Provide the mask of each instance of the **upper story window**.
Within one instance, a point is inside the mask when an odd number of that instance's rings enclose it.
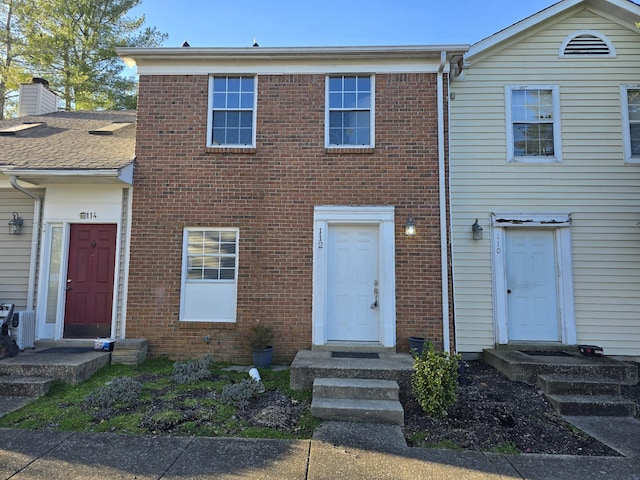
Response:
[[[623,135],[624,141],[625,161],[631,163],[640,163],[640,85],[629,86],[623,85],[621,88],[621,96],[623,123]]]
[[[256,93],[256,79],[252,76],[215,76],[210,78],[208,146],[243,147],[255,147]]]
[[[326,121],[325,146],[330,147],[374,147],[374,77],[370,75],[343,75],[327,77],[326,98]]]
[[[573,33],[566,37],[559,50],[559,58],[566,58],[597,57],[611,57],[615,58],[617,54],[613,43],[604,35],[598,32],[588,30],[584,30]]]
[[[508,161],[519,162],[561,162],[561,151],[559,109],[559,95],[557,86],[536,85],[528,86],[506,86],[507,147]]]

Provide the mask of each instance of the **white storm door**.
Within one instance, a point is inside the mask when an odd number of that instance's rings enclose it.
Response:
[[[509,340],[513,342],[541,341],[556,342],[561,341],[558,310],[554,232],[550,230],[528,230],[510,229],[506,234],[506,272],[508,331]]]
[[[379,322],[379,252],[378,243],[379,229],[378,225],[329,225],[328,232],[327,296],[327,341],[349,341],[376,342],[380,341]]]

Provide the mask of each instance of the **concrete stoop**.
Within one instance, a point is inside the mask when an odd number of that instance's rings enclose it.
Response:
[[[46,394],[53,382],[58,380],[68,384],[75,385],[85,381],[101,368],[110,363],[110,352],[88,351],[77,353],[69,353],[62,349],[37,348],[33,350],[26,350],[15,357],[4,358],[0,362],[0,396],[33,397],[38,397]]]
[[[0,396],[6,396],[39,397],[45,395],[55,380],[51,378],[39,377],[29,377],[4,375],[6,376],[0,376]]]
[[[634,416],[636,412],[635,403],[624,399],[621,395],[621,384],[633,385],[638,383],[638,367],[634,364],[619,361],[605,357],[585,357],[574,351],[551,351],[546,354],[530,354],[526,351],[508,350],[485,350],[484,354],[485,362],[491,365],[513,380],[537,385],[541,392],[560,414],[568,416]]]
[[[400,425],[404,425],[404,411],[399,400],[399,386],[397,382],[388,380],[348,378],[316,378],[313,383],[313,398],[311,406],[311,413],[322,420]]]

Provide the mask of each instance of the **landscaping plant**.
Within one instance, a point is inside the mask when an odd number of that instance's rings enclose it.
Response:
[[[448,409],[456,403],[456,391],[458,383],[458,370],[460,355],[436,350],[432,343],[428,342],[421,355],[412,352],[415,361],[414,370],[412,374],[412,389],[417,401],[425,412],[436,417],[446,415]]]

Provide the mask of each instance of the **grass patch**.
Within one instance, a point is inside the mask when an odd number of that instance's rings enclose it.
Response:
[[[509,442],[504,442],[506,443],[497,446],[491,449],[491,452],[494,453],[509,455],[518,455],[522,453],[513,443]]]
[[[290,376],[288,370],[277,371],[265,370],[261,371],[265,392],[250,400],[243,408],[223,403],[220,398],[226,386],[239,384],[248,378],[247,373],[227,370],[228,364],[212,362],[205,365],[206,373],[201,362],[196,368],[180,366],[178,382],[176,378],[176,362],[156,357],[138,366],[110,365],[103,368],[83,384],[72,386],[57,381],[47,394],[18,410],[0,418],[0,428],[47,429],[59,431],[110,432],[129,434],[154,434],[208,436],[227,436],[249,438],[310,438],[321,421],[310,414],[311,391],[292,391],[289,386]],[[265,418],[269,421],[281,415],[287,420],[286,425],[265,426],[258,421]],[[136,385],[135,391],[128,390],[127,385]]]

